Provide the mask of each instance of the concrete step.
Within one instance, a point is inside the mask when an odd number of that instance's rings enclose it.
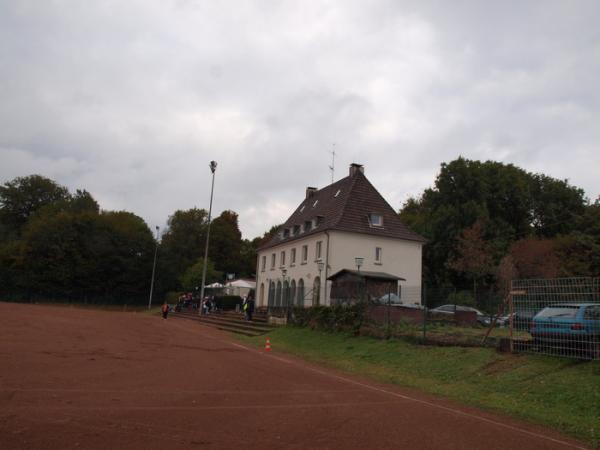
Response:
[[[255,336],[267,333],[273,329],[265,323],[248,322],[236,317],[219,317],[220,314],[199,315],[192,313],[174,313],[171,313],[171,317],[191,320],[195,320],[204,325],[211,326],[220,329],[250,336]]]

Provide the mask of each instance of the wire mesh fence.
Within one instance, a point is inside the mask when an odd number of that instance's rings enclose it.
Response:
[[[508,304],[511,329],[512,347],[515,351],[537,353],[584,359],[600,359],[600,278],[559,278],[557,279],[541,279],[513,280]]]

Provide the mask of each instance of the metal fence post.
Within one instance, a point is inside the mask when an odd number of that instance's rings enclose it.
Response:
[[[423,342],[427,341],[426,340],[427,315],[427,304],[426,291],[426,287],[427,286],[423,285],[422,289],[422,293],[423,319],[423,330],[422,328],[423,336]]]

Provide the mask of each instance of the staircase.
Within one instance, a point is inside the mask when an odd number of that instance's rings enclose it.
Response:
[[[266,312],[255,311],[251,322],[245,321],[242,313],[231,311],[220,311],[211,313],[207,315],[198,315],[196,310],[192,311],[170,312],[169,318],[194,320],[203,325],[210,326],[222,330],[236,333],[248,336],[256,336],[264,334],[274,329],[274,327],[268,323],[268,317]]]

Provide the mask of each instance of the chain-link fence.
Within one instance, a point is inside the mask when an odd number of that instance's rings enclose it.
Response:
[[[600,359],[600,278],[561,278],[557,279],[544,279],[512,280],[508,306],[511,329],[511,346],[515,351],[539,353],[585,359]]]
[[[490,288],[479,288],[473,285],[462,288],[452,287],[408,286],[402,285],[397,295],[391,295],[388,302],[388,295],[378,299],[370,299],[365,323],[371,327],[372,334],[389,337],[407,338],[414,341],[440,345],[477,346],[497,346],[500,338],[509,338],[508,317],[497,313],[502,302],[502,296]]]

